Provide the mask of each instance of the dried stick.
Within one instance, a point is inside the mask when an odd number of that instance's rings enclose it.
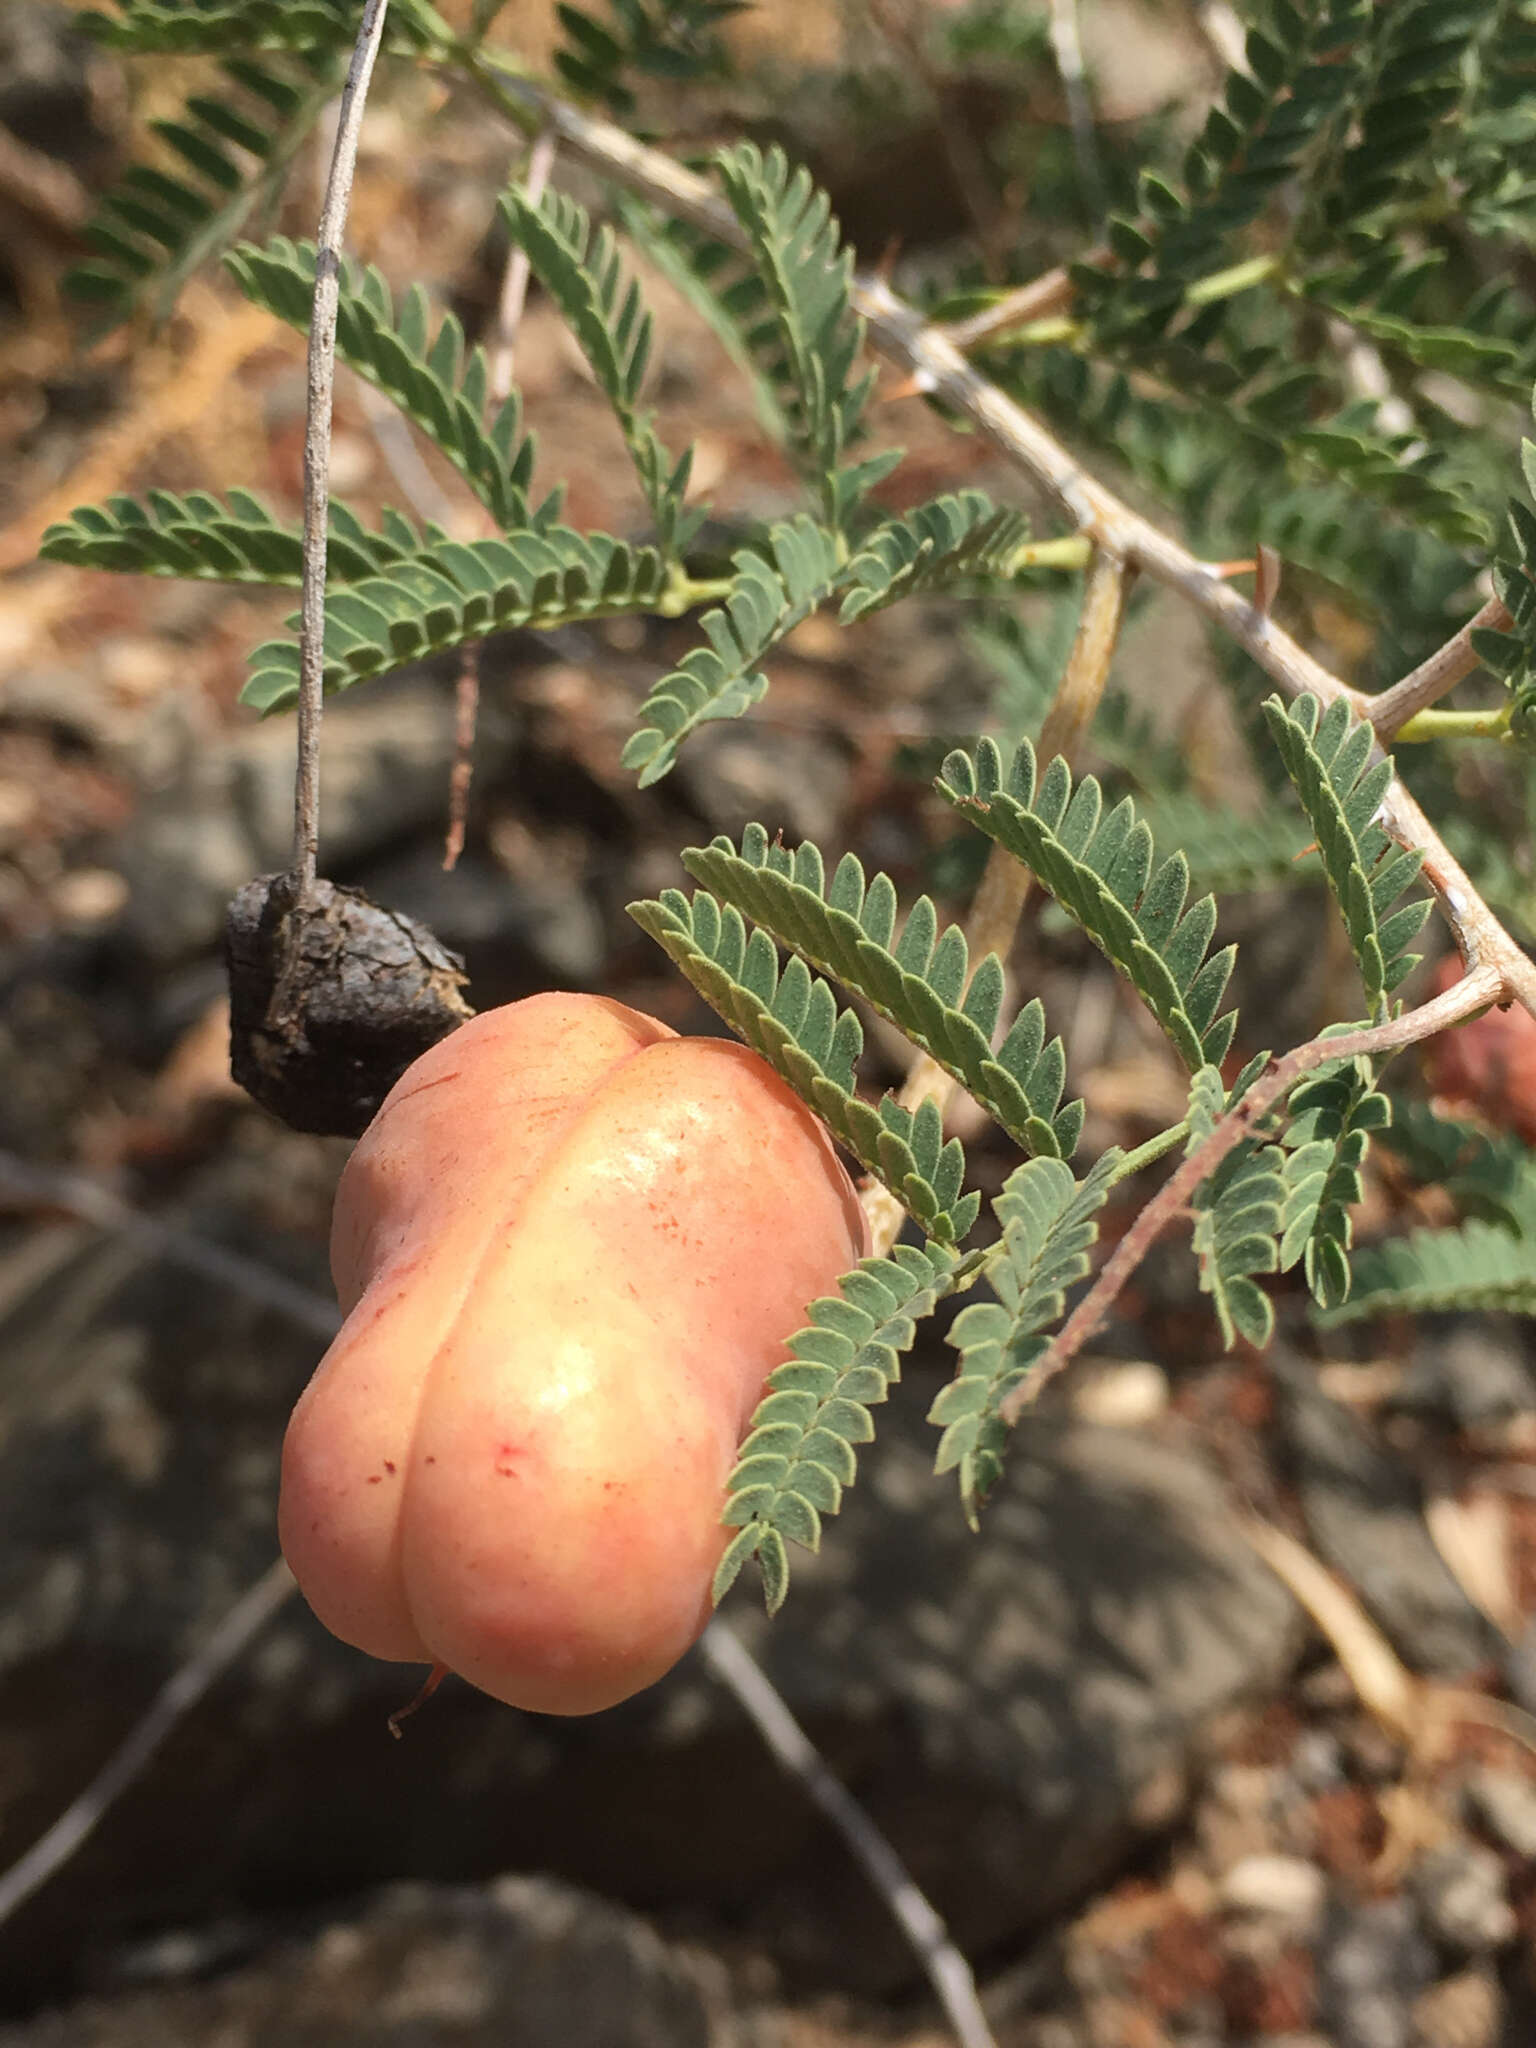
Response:
[[[1376,1058],[1427,1038],[1491,1005],[1499,998],[1501,971],[1491,964],[1474,969],[1440,996],[1401,1017],[1373,1027],[1312,1039],[1275,1062],[1186,1158],[1141,1211],[1027,1379],[1005,1397],[998,1415],[1009,1427],[1100,1328],[1119,1293],[1165,1227],[1187,1210],[1198,1188],[1249,1133],[1262,1116],[1307,1073],[1332,1062],[1365,1056]]]
[[[1050,38],[1067,105],[1069,124],[1078,171],[1095,211],[1102,202],[1102,181],[1077,10],[1077,0],[1050,0]]]
[[[854,299],[876,349],[963,417],[1008,461],[1053,495],[1081,535],[1178,594],[1237,643],[1288,697],[1310,692],[1324,705],[1343,700],[1357,717],[1370,718],[1373,699],[1350,687],[1301,647],[1274,619],[1225,581],[1219,565],[1201,560],[1096,480],[1042,424],[969,364],[951,339],[896,296],[884,279],[863,273],[854,281]],[[576,158],[731,247],[744,251],[747,238],[708,182],[610,124],[588,116],[527,80],[503,72],[484,51],[463,60],[487,94],[521,127],[551,127]],[[1464,958],[1470,966],[1496,965],[1500,982],[1494,1001],[1516,1001],[1536,1016],[1536,966],[1501,924],[1400,780],[1394,780],[1383,799],[1378,820],[1393,839],[1424,854],[1424,874],[1439,895]]]
[[[723,1622],[716,1618],[706,1629],[699,1647],[712,1674],[731,1691],[778,1762],[797,1779],[840,1834],[901,1927],[929,1979],[962,2048],[997,2048],[981,2006],[971,1968],[950,1938],[944,1922],[914,1882],[884,1834],[833,1773],[757,1663]]]
[[[138,1777],[172,1731],[288,1600],[296,1585],[286,1564],[279,1558],[227,1612],[199,1650],[166,1681],[148,1711],[94,1779],[28,1851],[0,1877],[0,1925],[6,1921],[72,1857],[94,1831],[107,1811]]]
[[[449,787],[449,816],[442,866],[448,872],[455,868],[464,848],[473,765],[473,747],[478,718],[482,640],[467,641],[461,649],[455,688],[455,747]],[[511,392],[515,371],[515,341],[524,308],[532,269],[526,251],[520,246],[514,248],[504,274],[498,300],[495,343],[490,357],[486,410],[492,418]],[[524,179],[525,195],[534,206],[541,200],[553,169],[556,145],[553,135],[544,130],[532,143]],[[495,531],[490,520],[482,512],[482,524],[487,531]]]
[[[327,187],[317,234],[315,290],[308,348],[306,428],[304,450],[304,512],[295,814],[291,883],[296,904],[311,900],[317,871],[320,743],[323,702],[324,640],[328,526],[328,476],[335,370],[335,348],[341,246],[355,171],[358,141],[367,92],[382,36],[388,0],[367,0],[343,91]]]

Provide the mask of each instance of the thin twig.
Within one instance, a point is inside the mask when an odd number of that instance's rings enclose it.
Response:
[[[94,1831],[107,1811],[138,1777],[176,1726],[241,1654],[297,1588],[287,1565],[279,1558],[228,1611],[197,1652],[165,1684],[144,1716],[94,1779],[34,1845],[0,1877],[0,1924],[4,1923],[73,1856]]]
[[[1069,124],[1078,171],[1093,211],[1097,214],[1102,206],[1103,185],[1077,10],[1077,0],[1050,0],[1050,39],[1067,104]]]
[[[1357,717],[1370,718],[1372,699],[1344,683],[1223,577],[1219,566],[1201,560],[1098,482],[1042,424],[969,364],[946,333],[929,325],[878,276],[861,274],[854,280],[854,299],[875,348],[969,422],[1006,459],[1053,495],[1080,534],[1179,595],[1244,649],[1288,697],[1311,692],[1324,706],[1343,700]],[[704,179],[529,82],[502,71],[483,51],[466,60],[471,73],[502,109],[523,127],[551,126],[575,157],[732,248],[745,249],[744,231]],[[1499,1000],[1514,999],[1536,1016],[1536,968],[1496,917],[1399,779],[1392,782],[1379,809],[1379,821],[1393,838],[1424,855],[1424,872],[1444,904],[1463,956],[1472,965],[1495,964],[1500,974]]]
[[[306,428],[304,450],[304,515],[297,756],[292,877],[295,902],[306,903],[311,899],[317,872],[320,738],[323,703],[324,642],[328,523],[328,478],[335,368],[335,347],[341,247],[354,177],[359,135],[368,87],[381,41],[388,0],[367,0],[343,91],[335,143],[317,236],[315,289],[308,347]]]
[[[997,2048],[981,2006],[970,1966],[951,1940],[944,1922],[911,1877],[887,1839],[828,1766],[763,1671],[728,1627],[717,1618],[706,1629],[699,1647],[712,1674],[734,1695],[779,1763],[800,1781],[810,1798],[832,1822],[901,1927],[928,1978],[963,2048]]]
[[[1220,1119],[1204,1141],[1195,1147],[1141,1211],[1028,1378],[1007,1395],[998,1412],[1009,1427],[1102,1325],[1116,1298],[1164,1228],[1188,1209],[1198,1188],[1249,1133],[1262,1116],[1307,1073],[1333,1062],[1361,1057],[1377,1058],[1422,1040],[1490,1006],[1499,998],[1501,978],[1498,968],[1489,964],[1468,974],[1440,996],[1401,1017],[1353,1032],[1318,1037],[1292,1050],[1252,1084],[1237,1106]]]
[[[1437,702],[1481,663],[1470,636],[1478,629],[1507,630],[1511,622],[1503,602],[1496,597],[1489,600],[1474,617],[1433,654],[1393,686],[1368,700],[1367,716],[1384,745],[1417,714]]]
[[[474,638],[462,645],[455,687],[455,724],[454,753],[449,786],[449,811],[442,868],[452,872],[461,856],[466,839],[469,798],[473,773],[473,754],[480,699],[482,641]],[[525,304],[532,269],[525,249],[515,246],[504,272],[498,302],[495,339],[490,358],[486,404],[487,417],[493,418],[512,391],[515,372],[515,343]],[[537,206],[546,190],[555,160],[556,140],[547,129],[536,137],[530,150],[524,178],[524,193],[530,204]],[[493,523],[482,510],[480,521],[483,531],[494,533]]]

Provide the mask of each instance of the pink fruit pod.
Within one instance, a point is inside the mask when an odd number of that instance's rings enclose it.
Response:
[[[346,1165],[335,1204],[330,1258],[345,1322],[296,1407],[283,1445],[281,1547],[315,1613],[341,1639],[383,1659],[444,1665],[496,1697],[529,1710],[575,1715],[611,1706],[655,1681],[684,1654],[708,1621],[710,1579],[729,1535],[719,1522],[726,1480],[751,1414],[806,1307],[864,1255],[868,1234],[855,1190],[824,1127],[759,1057],[731,1042],[679,1037],[659,1022],[601,997],[547,993],[479,1016],[430,1049],[396,1083]]]

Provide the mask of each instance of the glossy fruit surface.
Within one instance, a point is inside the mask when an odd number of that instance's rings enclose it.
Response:
[[[332,1269],[346,1322],[296,1407],[285,1441],[280,1522],[284,1552],[315,1612],[342,1639],[385,1659],[442,1663],[497,1697],[533,1710],[579,1714],[615,1703],[655,1680],[681,1656],[708,1620],[710,1578],[728,1535],[718,1522],[726,1478],[749,1417],[804,1308],[864,1255],[864,1223],[855,1192],[822,1126],[758,1057],[734,1043],[678,1037],[662,1024],[600,997],[548,994],[481,1015],[429,1050],[397,1083],[346,1165],[333,1214]]]

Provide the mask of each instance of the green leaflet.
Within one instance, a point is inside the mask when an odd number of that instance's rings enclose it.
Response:
[[[1390,1013],[1390,995],[1418,961],[1406,948],[1419,933],[1431,906],[1428,898],[1390,909],[1419,871],[1420,855],[1397,849],[1373,819],[1393,777],[1390,761],[1371,763],[1375,735],[1367,723],[1353,719],[1346,701],[1338,700],[1320,718],[1317,700],[1305,694],[1289,707],[1276,695],[1261,708],[1316,836],[1328,883],[1338,905],[1364,982],[1372,1022],[1382,1021]]]
[[[972,1527],[977,1528],[979,1510],[1001,1473],[1007,1432],[998,1412],[1006,1397],[1030,1372],[1048,1347],[1046,1332],[1063,1314],[1066,1290],[1088,1273],[1090,1249],[1098,1234],[1097,1213],[1105,1201],[1121,1154],[1113,1149],[1103,1155],[1080,1184],[1059,1159],[1032,1159],[1011,1173],[993,1207],[1002,1233],[986,1257],[985,1272],[999,1298],[998,1304],[976,1304],[962,1311],[946,1340],[960,1352],[957,1374],[932,1403],[927,1419],[943,1429],[935,1460],[935,1471],[957,1470],[963,1508]]]
[[[1084,1108],[1078,1100],[1061,1107],[1066,1058],[1059,1038],[1046,1042],[1044,1012],[1037,998],[1025,1007],[995,1052],[991,1044],[1005,991],[1001,964],[989,954],[971,976],[966,941],[957,925],[939,932],[932,902],[924,896],[911,909],[899,940],[894,937],[897,899],[893,883],[883,874],[868,882],[856,857],[846,854],[828,884],[819,850],[807,842],[792,853],[755,824],[745,829],[739,851],[726,837],[682,854],[689,872],[784,944],[864,998],[967,1088],[1028,1154],[1070,1157],[1081,1130]]]
[[[1089,775],[1074,790],[1070,767],[1058,756],[1037,784],[1035,749],[1024,739],[1006,772],[996,743],[983,738],[973,756],[951,753],[936,788],[966,819],[1025,864],[1142,995],[1191,1072],[1223,1059],[1235,1028],[1235,1013],[1216,1014],[1231,971],[1235,947],[1206,958],[1216,921],[1215,901],[1208,896],[1186,907],[1190,871],[1178,852],[1153,869],[1153,837],[1128,797],[1105,815],[1100,785]]]
[[[1350,1290],[1351,1209],[1364,1193],[1361,1170],[1372,1132],[1388,1126],[1393,1108],[1388,1097],[1376,1090],[1371,1063],[1359,1058],[1307,1076],[1291,1094],[1288,1104],[1289,1121],[1280,1139],[1286,1154],[1282,1174],[1286,1194],[1280,1222],[1279,1271],[1289,1271],[1300,1261],[1315,1302],[1325,1309],[1345,1300]]]
[[[520,438],[521,402],[514,392],[499,408],[489,426],[483,425],[488,376],[484,352],[478,345],[465,359],[463,328],[451,312],[432,331],[426,294],[414,285],[396,310],[388,285],[377,268],[346,265],[342,273],[335,342],[339,359],[387,394],[455,466],[501,528],[543,531],[554,523],[559,504],[554,496],[530,511],[528,492],[534,461],[533,437]],[[303,333],[309,329],[314,285],[314,247],[277,237],[264,245],[242,244],[225,259],[247,297]]]
[[[1285,1205],[1284,1156],[1278,1146],[1249,1140],[1236,1147],[1198,1189],[1193,1204],[1196,1219],[1193,1238],[1201,1289],[1211,1296],[1228,1350],[1240,1335],[1260,1349],[1268,1342],[1273,1330],[1273,1309],[1268,1296],[1251,1276],[1275,1271],[1279,1262],[1278,1237]],[[1210,1065],[1194,1075],[1191,1088],[1186,1156],[1193,1153],[1239,1096],[1261,1062],[1253,1062],[1229,1095],[1218,1069]]]
[[[712,1599],[718,1603],[750,1557],[759,1557],[768,1612],[779,1610],[790,1578],[785,1539],[813,1551],[819,1548],[823,1517],[839,1510],[842,1491],[856,1480],[856,1445],[874,1439],[870,1407],[884,1401],[900,1373],[900,1353],[912,1347],[918,1323],[945,1296],[967,1283],[973,1265],[942,1245],[929,1244],[921,1250],[897,1245],[886,1259],[868,1258],[838,1282],[838,1294],[809,1304],[806,1326],[788,1341],[789,1361],[772,1372],[729,1481],[722,1521],[736,1531],[713,1578]]]
[[[780,972],[777,951],[765,931],[747,932],[739,912],[701,890],[691,898],[669,889],[659,899],[629,904],[628,913],[658,942],[709,1004],[822,1118],[832,1132],[904,1206],[929,1236],[946,1244],[961,1241],[973,1226],[981,1197],[962,1193],[965,1163],[959,1140],[943,1141],[940,1112],[929,1100],[914,1115],[888,1093],[876,1107],[855,1094],[854,1066],[862,1047],[862,1030],[852,1011],[839,1012],[831,988],[794,955]]]
[[[632,550],[612,537],[554,527],[469,543],[439,540],[420,552],[327,597],[323,682],[332,691],[492,633],[532,624],[554,626],[574,620],[629,612],[656,605],[667,585],[666,566],[653,549]],[[242,701],[265,713],[288,705],[298,693],[299,649],[294,640],[272,640],[255,649]]]
[[[204,491],[181,496],[152,490],[143,501],[117,495],[98,506],[83,506],[47,529],[38,552],[44,558],[98,570],[291,587],[301,585],[302,529],[280,523],[256,496],[232,489],[223,501]],[[328,579],[337,584],[357,582],[421,553],[428,543],[400,513],[385,511],[382,531],[369,531],[345,505],[331,501],[327,557]]]
[[[240,231],[253,209],[278,193],[289,166],[340,83],[344,60],[336,51],[294,64],[231,59],[220,65],[210,91],[190,96],[176,119],[153,122],[153,131],[180,161],[175,171],[133,164],[101,202],[84,233],[93,256],[65,274],[64,285],[71,296],[99,312],[98,332],[111,329],[145,306],[155,322],[166,318],[187,278]]]
[[[823,602],[838,581],[839,561],[835,537],[804,516],[773,526],[767,538],[768,556],[745,548],[734,556],[735,580],[723,606],[707,611],[699,623],[709,645],[693,649],[676,670],[656,683],[641,708],[639,726],[624,748],[622,765],[639,771],[639,786],[649,787],[673,767],[680,743],[703,722],[740,716],[766,693],[767,681],[759,666],[773,646]]]
[[[842,459],[856,437],[874,374],[854,378],[864,333],[851,305],[851,253],[841,248],[829,201],[803,167],[792,170],[777,145],[765,155],[748,142],[719,154],[717,164],[726,195],[751,244],[756,276],[732,289],[726,302],[774,387],[789,432],[791,448],[819,498],[824,524],[840,535],[858,502],[900,457],[890,453],[845,466]]]
[[[649,505],[661,552],[673,558],[686,548],[702,522],[703,513],[683,510],[693,451],[687,450],[674,464],[655,433],[650,412],[640,410],[640,399],[652,347],[653,323],[634,282],[624,282],[615,236],[605,227],[593,238],[590,216],[575,200],[551,191],[535,207],[514,187],[500,201],[511,239],[526,252],[534,270],[563,313],[613,409]]]

